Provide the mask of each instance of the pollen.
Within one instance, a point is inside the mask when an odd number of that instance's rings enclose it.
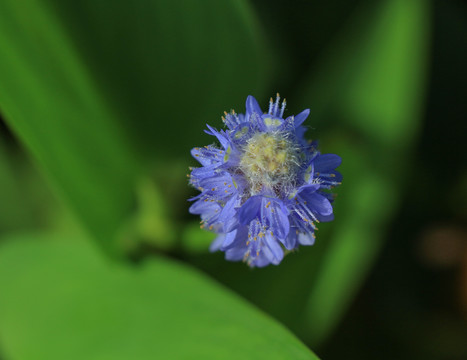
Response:
[[[295,142],[290,140],[282,132],[275,132],[269,133],[259,132],[251,137],[247,142],[243,149],[243,154],[240,161],[240,169],[254,189],[268,188],[273,189],[290,185],[290,179],[293,179],[297,171],[299,154]]]

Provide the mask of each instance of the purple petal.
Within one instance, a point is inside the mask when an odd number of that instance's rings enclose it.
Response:
[[[248,199],[242,206],[238,211],[238,217],[241,224],[246,225],[250,223],[253,219],[257,217],[261,206],[261,203],[262,197],[258,195],[257,196],[253,196]]]
[[[299,233],[298,236],[298,241],[301,245],[310,246],[314,244],[315,240],[314,234],[312,233]]]
[[[263,197],[261,207],[261,217],[263,224],[269,225],[269,231],[272,231],[274,235],[278,238],[282,240],[286,238],[289,232],[290,224],[288,218],[288,211],[282,201],[273,198]]]
[[[310,109],[306,109],[294,117],[294,125],[296,128],[300,126],[306,119],[309,115],[310,111]]]
[[[210,252],[214,252],[220,250],[225,238],[225,234],[221,234],[216,237],[216,238],[211,244],[209,248]]]
[[[219,222],[223,223],[224,230],[226,233],[232,231],[239,224],[236,216],[236,212],[237,212],[236,208],[239,204],[240,200],[239,196],[237,195],[228,200],[223,209],[219,217]]]
[[[315,192],[309,195],[309,202],[311,203],[310,207],[315,211],[324,216],[332,214],[333,211],[332,206],[328,199],[322,195],[319,194]]]
[[[201,214],[205,213],[216,212],[216,209],[219,213],[221,208],[219,204],[216,202],[208,200],[206,197],[202,197],[197,201],[190,206],[189,211],[192,214]]]
[[[279,263],[283,258],[284,254],[282,249],[277,240],[272,236],[268,233],[267,232],[265,239],[266,239],[264,245],[266,245],[270,250],[273,256],[272,262],[275,263],[275,262]]]
[[[314,161],[315,171],[318,172],[325,172],[330,171],[335,169],[340,165],[342,161],[340,157],[338,155],[332,154],[325,154],[318,156]]]
[[[287,250],[291,250],[295,248],[297,243],[297,237],[296,228],[291,228],[288,235],[284,241],[282,241],[282,242]]]
[[[214,135],[219,141],[225,150],[226,149],[229,147],[230,143],[228,139],[222,134],[215,129],[209,125],[207,124],[208,129],[209,127],[210,132],[206,131],[205,132],[211,135]]]
[[[319,190],[320,186],[320,184],[308,184],[310,185],[305,185],[300,187],[295,195],[295,196],[299,195],[304,196],[306,196]]]
[[[218,199],[224,199],[232,196],[238,192],[233,182],[232,178],[228,172],[219,172],[215,176],[204,179],[199,182],[199,184],[204,190],[205,194],[213,198]]]
[[[225,251],[225,257],[227,260],[234,261],[242,260],[244,257],[247,250],[247,247],[245,246],[241,246],[243,247],[234,247]]]
[[[263,121],[261,114],[255,113],[253,113],[249,118],[250,123],[252,127],[252,128],[256,128],[260,130],[261,131],[266,131],[266,127]]]
[[[334,220],[334,215],[333,213],[329,215],[322,215],[317,213],[316,216],[317,219],[321,222],[329,222]]]
[[[235,240],[237,235],[237,230],[233,230],[235,231],[230,232],[225,235],[225,239],[222,245],[222,250],[228,249],[232,244]]]
[[[222,160],[224,156],[224,151],[216,148],[212,146],[207,146],[205,147],[197,147],[192,149],[191,152],[192,156],[197,160],[204,166],[207,166],[215,164],[219,164]]]
[[[191,176],[199,181],[203,179],[215,176],[217,174],[216,165],[212,165],[208,166],[195,168],[192,171]]]
[[[262,111],[256,99],[251,95],[250,94],[247,98],[246,103],[246,111],[247,115],[251,115],[253,113],[257,113],[258,115],[262,115]]]

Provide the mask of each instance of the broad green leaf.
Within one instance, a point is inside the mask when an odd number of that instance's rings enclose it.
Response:
[[[11,164],[10,157],[11,156],[2,142],[2,138],[0,136],[0,197],[1,201],[0,212],[0,233],[29,226],[31,223],[31,207],[28,199],[23,199],[20,187],[17,182],[17,177]]]
[[[0,42],[4,51],[0,62],[0,107],[14,131],[38,159],[52,180],[96,238],[109,240],[103,247],[114,252],[117,247],[114,235],[121,239],[127,229],[118,229],[131,210],[134,178],[138,177],[140,158],[132,152],[137,148],[149,160],[171,159],[177,154],[188,156],[188,149],[196,145],[206,122],[219,122],[221,113],[231,106],[243,104],[246,94],[262,90],[272,63],[252,11],[245,1],[205,1],[201,3],[165,0],[141,2],[114,0],[95,1],[29,0],[21,1],[7,0],[0,4]]]
[[[301,91],[304,96],[303,103],[311,103],[313,119],[318,129],[327,121],[333,126],[327,139],[322,140],[329,150],[342,156],[343,164],[341,170],[344,175],[343,185],[337,191],[335,228],[327,250],[323,254],[319,271],[314,279],[304,317],[301,333],[313,343],[322,342],[337,324],[373,263],[384,238],[383,232],[398,202],[398,191],[405,167],[409,166],[410,143],[414,140],[419,124],[425,78],[427,47],[429,32],[428,15],[428,2],[421,0],[386,0],[361,11],[349,25],[339,42],[323,60],[322,66],[316,69],[316,76],[309,79],[309,86]]]
[[[24,2],[4,1],[0,2],[0,42],[2,49],[0,60],[0,107],[8,123],[48,173],[49,177],[97,239],[109,239],[102,247],[115,252],[116,247],[112,240],[119,223],[129,211],[132,199],[132,185],[137,162],[128,146],[128,141],[118,123],[119,115],[108,107],[90,74],[60,24],[44,2],[29,0]]]
[[[57,215],[63,216],[68,214],[57,200],[46,183],[43,177],[38,170],[24,152],[9,141],[2,142],[3,138],[0,138],[0,234],[10,233],[20,230],[45,229],[55,225],[57,219]]]
[[[67,360],[80,359],[98,360],[139,359],[318,359],[310,351],[282,326],[231,292],[205,277],[202,273],[176,262],[157,257],[132,268],[109,262],[84,241],[66,241],[35,235],[23,235],[4,242],[0,249],[0,339],[0,345],[6,360],[22,359]]]
[[[188,0],[177,1],[167,0],[142,1],[104,0],[99,1],[89,0],[75,1],[45,0],[56,12],[98,83],[112,102],[112,106],[124,117],[123,122],[138,147],[149,160],[156,157],[170,159],[177,155],[187,158],[189,149],[202,140],[206,122],[218,126],[224,110],[243,105],[248,94],[262,92],[274,57],[269,53],[254,15],[246,0],[206,0],[199,2]]]

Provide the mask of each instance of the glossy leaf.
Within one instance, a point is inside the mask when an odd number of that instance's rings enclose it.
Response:
[[[108,262],[85,241],[49,240],[45,237],[25,235],[5,242],[0,248],[0,318],[0,343],[6,359],[61,359],[179,359],[318,359],[286,329],[232,293],[193,269],[160,257],[131,268]]]

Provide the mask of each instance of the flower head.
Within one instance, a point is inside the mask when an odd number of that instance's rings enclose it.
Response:
[[[286,251],[290,251],[302,245],[314,245],[316,222],[333,220],[332,195],[329,190],[340,184],[342,177],[336,169],[341,163],[340,157],[333,154],[319,154],[316,142],[307,142],[304,137],[305,129],[302,125],[309,114],[308,108],[295,116],[284,117],[286,102],[277,95],[276,102],[271,98],[268,111],[264,114],[253,95],[246,99],[246,114],[227,113],[222,117],[227,129],[219,131],[209,126],[207,133],[216,137],[221,147],[211,145],[192,149],[192,154],[203,167],[191,168],[190,183],[202,192],[190,200],[195,201],[190,208],[190,212],[201,216],[203,227],[219,234],[211,246],[211,251],[224,250],[226,259],[234,261],[243,260],[253,267],[261,267],[271,264],[279,265]]]

